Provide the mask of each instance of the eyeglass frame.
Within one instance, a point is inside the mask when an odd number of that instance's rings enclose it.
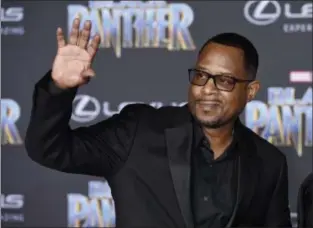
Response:
[[[188,76],[190,84],[198,86],[202,86],[206,85],[211,78],[212,78],[215,86],[218,90],[223,91],[229,92],[233,91],[237,83],[243,83],[247,82],[250,83],[256,80],[250,79],[239,79],[233,76],[225,75],[222,74],[214,75],[202,70],[194,68],[189,68],[188,71],[189,76]],[[217,84],[216,83],[216,77],[219,77],[222,76],[230,79],[234,81],[234,83],[232,89],[228,90],[218,88]],[[204,84],[202,85],[200,85],[192,83],[191,76],[191,71],[197,71],[202,73],[206,76],[206,80]]]

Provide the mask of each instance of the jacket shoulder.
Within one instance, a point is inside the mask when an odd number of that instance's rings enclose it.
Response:
[[[272,161],[283,162],[285,159],[286,161],[286,155],[277,147],[256,133],[252,130],[250,128],[246,127],[247,132],[251,135],[251,137],[258,149],[257,150],[258,155],[266,159],[271,159]]]
[[[147,115],[149,114],[153,114],[157,116],[157,117],[161,117],[166,116],[171,113],[179,112],[179,111],[181,107],[166,106],[159,108],[154,107],[148,104],[142,103],[132,103],[134,104],[129,104],[124,107],[121,111],[121,113],[129,112],[144,113]]]
[[[136,116],[136,118],[141,124],[145,126],[145,129],[162,129],[175,126],[186,122],[190,120],[190,115],[187,106],[165,106],[160,108],[156,108],[150,105],[142,103],[137,103],[135,104],[130,104],[124,107],[120,113],[124,116],[125,115],[132,115]]]
[[[308,187],[311,191],[313,195],[313,172],[312,172],[307,176],[306,177],[301,184],[302,188],[308,189]]]
[[[143,119],[158,120],[162,120],[166,122],[171,121],[182,118],[182,114],[185,115],[186,113],[185,107],[177,106],[166,106],[159,108],[154,107],[148,104],[142,103],[136,103],[134,104],[129,104],[124,107],[121,111],[120,113],[122,114],[127,113],[134,113],[141,116],[139,117]]]

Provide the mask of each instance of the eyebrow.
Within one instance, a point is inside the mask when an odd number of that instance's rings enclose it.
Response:
[[[197,69],[203,70],[207,70],[207,69],[198,65],[193,66]]]
[[[231,73],[227,72],[216,72],[218,73],[214,73],[215,75],[220,75],[231,76],[235,77],[235,75]],[[213,74],[213,73],[209,72],[210,71],[206,68],[199,66],[196,65],[195,68],[208,73],[211,74]]]

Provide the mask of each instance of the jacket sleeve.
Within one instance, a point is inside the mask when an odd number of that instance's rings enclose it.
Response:
[[[291,222],[289,205],[288,176],[288,170],[286,158],[284,157],[283,161],[281,165],[280,172],[278,176],[276,187],[271,198],[269,210],[268,209],[266,220],[265,227],[282,227],[286,228],[288,227],[292,227]]]
[[[301,184],[298,193],[298,203],[297,207],[298,217],[297,215],[298,228],[313,227],[313,172],[307,176]]]
[[[35,85],[31,115],[25,138],[25,145],[29,158],[43,166],[64,172],[108,177],[118,171],[127,159],[135,136],[139,115],[142,105],[130,105],[126,107],[119,113],[109,118],[94,125],[72,129],[70,128],[69,123],[72,111],[72,102],[76,94],[77,89],[65,90],[59,89],[54,83],[51,78],[51,70]]]
[[[303,203],[305,203],[304,218],[304,222],[305,226],[303,227],[313,227],[313,183],[311,182],[310,186],[306,193],[305,192],[306,196],[305,197],[306,201]]]

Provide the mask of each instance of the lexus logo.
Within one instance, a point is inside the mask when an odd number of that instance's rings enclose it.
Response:
[[[98,100],[95,98],[88,95],[77,95],[74,100],[73,103],[73,108],[72,117],[71,115],[72,120],[83,123],[92,121],[93,120],[97,118],[101,111],[101,106]]]
[[[282,10],[280,4],[276,1],[248,1],[245,6],[244,9],[244,15],[249,22],[253,24],[263,26],[268,25],[275,22],[280,16],[282,12]],[[265,9],[270,7],[270,6],[274,7],[274,12],[272,13],[265,13]]]

